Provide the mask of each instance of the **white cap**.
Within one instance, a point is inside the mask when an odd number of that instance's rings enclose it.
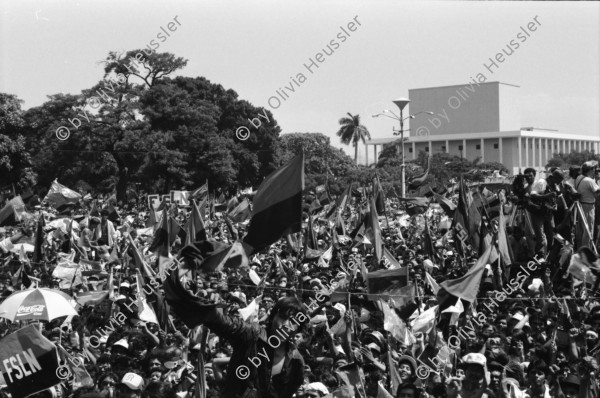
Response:
[[[113,346],[114,346],[118,345],[123,347],[127,349],[129,349],[129,345],[126,339],[124,338],[123,338],[114,343]]]
[[[122,384],[133,390],[143,390],[144,385],[144,381],[142,377],[137,374],[133,373],[129,372],[131,373],[126,373],[121,381]]]
[[[528,290],[532,291],[533,292],[538,292],[541,286],[543,286],[543,284],[542,280],[538,278],[534,278],[531,284],[531,285],[528,286]]]
[[[327,388],[323,383],[319,382],[312,382],[314,383],[309,383],[305,388],[306,391],[317,391],[323,394],[324,395],[328,395],[329,393],[328,389]]]

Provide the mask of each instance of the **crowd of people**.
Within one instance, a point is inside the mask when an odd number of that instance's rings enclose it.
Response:
[[[243,238],[250,220],[236,222],[228,217],[233,207],[208,198],[200,209],[203,229],[192,238],[187,227],[195,207],[172,204],[154,212],[143,195],[126,203],[86,198],[62,213],[46,203],[28,209],[20,224],[0,228],[1,301],[18,290],[34,287],[60,289],[74,297],[79,315],[40,323],[45,336],[84,364],[58,385],[38,393],[36,397],[116,398],[269,397],[354,397],[445,398],[597,397],[599,392],[600,264],[597,255],[600,194],[598,164],[590,161],[564,175],[561,170],[549,170],[543,179],[531,168],[497,191],[476,185],[463,199],[462,182],[439,194],[478,223],[466,239],[458,239],[455,215],[433,200],[423,211],[407,212],[406,201],[387,194],[377,228],[366,223],[378,192],[355,191],[339,209],[339,200],[315,206],[316,191],[305,195],[303,231],[286,237],[235,265],[221,260],[216,268],[205,266],[219,254],[219,248]],[[169,257],[154,248],[163,217],[169,217]],[[3,337],[23,327],[25,323],[0,320],[0,333]],[[392,283],[381,289],[370,280],[387,269]],[[67,280],[54,271],[65,264],[80,264]],[[0,395],[11,396],[1,379]],[[28,242],[37,249],[32,252],[20,248]],[[465,288],[464,296],[450,286]]]

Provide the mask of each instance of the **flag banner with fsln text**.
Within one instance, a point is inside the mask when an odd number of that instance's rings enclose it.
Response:
[[[35,325],[31,325],[17,331],[0,340],[0,368],[3,377],[13,398],[22,398],[43,390],[58,384],[61,380],[58,376],[58,356],[54,344],[43,336]]]

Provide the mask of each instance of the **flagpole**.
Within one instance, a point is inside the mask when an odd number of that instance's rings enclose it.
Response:
[[[379,189],[381,192],[383,196],[383,201],[384,207],[383,205],[384,214],[386,218],[387,229],[389,230],[390,229],[389,218],[388,220],[386,201],[385,192],[384,192],[378,175],[376,171],[376,176],[378,184]]]

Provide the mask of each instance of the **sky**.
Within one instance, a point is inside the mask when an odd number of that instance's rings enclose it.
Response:
[[[536,17],[541,26],[487,80],[518,85],[521,125],[558,130],[565,133],[600,136],[600,4],[596,2],[425,1],[271,0],[118,1],[106,0],[5,0],[0,3],[0,92],[14,94],[24,101],[24,109],[42,105],[49,95],[60,93],[77,94],[97,83],[103,74],[101,62],[110,51],[125,51],[145,47],[154,39],[159,45],[157,52],[169,52],[188,60],[188,65],[176,75],[206,78],[238,93],[240,98],[271,111],[284,133],[319,132],[329,136],[332,144],[353,155],[353,148],[342,145],[335,134],[339,128],[338,120],[348,113],[358,114],[373,138],[390,137],[395,124],[393,120],[371,117],[385,109],[394,109],[393,98],[408,97],[408,89],[469,83],[476,74],[485,70],[484,63],[515,38],[519,31]],[[162,43],[157,37],[170,24],[172,30]],[[329,53],[318,62],[314,57],[324,49]],[[359,158],[364,160],[364,148],[361,144]]]

